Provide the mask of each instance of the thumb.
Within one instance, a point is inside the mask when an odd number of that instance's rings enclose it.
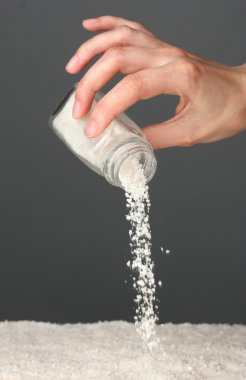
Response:
[[[190,146],[194,144],[191,137],[190,130],[189,126],[185,120],[185,118],[181,118],[177,120],[175,116],[174,118],[165,122],[151,125],[143,128],[142,130],[144,134],[147,139],[152,145],[154,150],[157,150],[163,148],[167,148],[177,146]]]

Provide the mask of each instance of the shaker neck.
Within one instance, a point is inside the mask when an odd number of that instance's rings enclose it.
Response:
[[[144,172],[147,184],[151,180],[155,173],[156,172],[157,164],[153,149],[149,142],[142,140],[140,144],[138,138],[132,138],[122,144],[118,145],[109,155],[104,163],[103,168],[103,173],[107,181],[112,185],[120,187],[124,189],[120,179],[120,169],[123,163],[127,158],[132,157],[138,160],[142,167]]]

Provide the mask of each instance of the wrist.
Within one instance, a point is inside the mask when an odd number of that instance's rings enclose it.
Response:
[[[246,63],[236,67],[235,68],[237,72],[239,84],[240,84],[243,97],[246,99]]]
[[[240,122],[244,130],[246,130],[246,63],[239,66],[235,67],[234,67],[237,80],[238,89],[239,95],[239,102],[241,105],[241,113]]]

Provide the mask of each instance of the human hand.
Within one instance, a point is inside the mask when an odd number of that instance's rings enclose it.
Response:
[[[92,31],[105,31],[84,42],[66,66],[66,70],[71,74],[79,73],[97,54],[103,54],[81,79],[77,87],[73,115],[76,119],[86,115],[90,109],[95,93],[100,89],[119,72],[127,75],[103,97],[95,107],[87,124],[85,132],[90,138],[98,135],[108,126],[115,116],[124,111],[139,100],[146,99],[162,94],[172,94],[180,97],[174,117],[161,123],[145,126],[142,130],[147,138],[155,149],[165,148],[175,146],[189,146],[199,143],[214,142],[234,135],[246,129],[246,65],[232,67],[202,58],[158,39],[141,25],[135,22],[111,16],[105,16],[95,19],[83,20],[83,27]]]

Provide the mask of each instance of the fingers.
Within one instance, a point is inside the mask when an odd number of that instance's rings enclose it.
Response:
[[[74,118],[79,118],[87,114],[90,109],[95,93],[99,90],[118,73],[129,74],[148,68],[157,66],[164,60],[159,51],[154,54],[152,49],[129,47],[125,47],[123,48],[112,48],[106,51],[106,53],[91,67],[80,81],[77,87],[76,94],[76,101],[73,114]]]
[[[125,77],[99,101],[93,111],[85,129],[85,133],[90,137],[94,137],[98,135],[108,126],[115,116],[124,111],[138,101],[142,99],[147,99],[163,93],[170,94],[179,94],[180,91],[179,86],[179,82],[174,81],[169,69],[169,65],[143,70]]]
[[[137,30],[140,30],[153,36],[153,34],[148,30],[140,24],[134,21],[118,17],[110,16],[101,16],[101,17],[90,19],[83,20],[82,24],[85,28],[90,30],[93,31],[106,30],[110,30],[120,26],[125,25]]]
[[[139,30],[136,30],[128,26],[124,26],[124,25],[112,30],[110,30],[95,36],[84,43],[80,47],[72,58],[71,58],[66,67],[67,71],[72,74],[77,73],[84,68],[87,63],[92,60],[95,55],[103,53],[111,47],[130,46],[145,47],[150,48],[161,47],[162,42],[156,39],[149,34],[143,32]]]

